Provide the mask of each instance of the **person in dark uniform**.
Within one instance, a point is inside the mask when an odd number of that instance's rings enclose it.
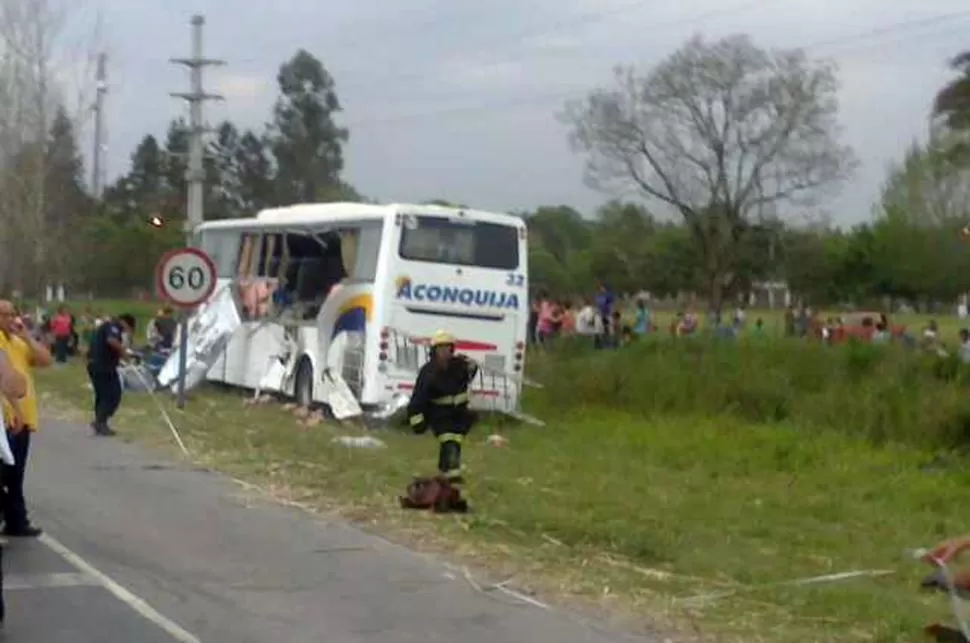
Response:
[[[115,431],[109,427],[108,422],[117,410],[122,399],[122,387],[120,378],[117,370],[121,360],[128,352],[124,342],[125,334],[133,335],[136,323],[135,318],[129,314],[124,314],[108,320],[97,327],[89,350],[87,368],[94,392],[94,410],[95,420],[90,424],[97,435],[107,436],[114,435]]]
[[[456,338],[440,330],[431,340],[432,355],[430,360],[420,369],[407,410],[408,421],[415,433],[421,434],[430,428],[439,442],[439,452],[438,467],[440,474],[452,482],[461,482],[461,444],[474,423],[474,415],[468,408],[469,398],[468,389],[478,370],[478,366],[466,356],[455,354]]]

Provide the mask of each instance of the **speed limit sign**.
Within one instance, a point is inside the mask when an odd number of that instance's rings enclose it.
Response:
[[[197,248],[182,248],[170,251],[161,258],[156,267],[156,282],[159,295],[170,303],[179,307],[190,308],[205,302],[216,288],[217,273],[214,263],[207,254]]]

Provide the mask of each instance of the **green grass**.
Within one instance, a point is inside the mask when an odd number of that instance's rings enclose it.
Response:
[[[839,417],[899,391],[878,383],[909,371],[918,389],[899,408],[932,393],[934,377],[925,365],[905,366],[900,355],[865,359],[847,351],[823,354],[781,343],[767,347],[711,348],[705,354],[680,343],[615,354],[588,355],[581,351],[535,359],[536,374],[548,387],[528,408],[549,421],[547,428],[479,425],[466,449],[473,516],[456,518],[401,511],[395,500],[412,475],[434,469],[434,440],[393,430],[378,433],[388,449],[360,450],[332,445],[333,436],[363,431],[329,422],[308,428],[277,405],[247,407],[239,394],[212,387],[196,393],[184,414],[171,409],[195,460],[260,485],[278,497],[321,511],[335,512],[420,549],[438,551],[490,570],[496,581],[514,577],[513,585],[542,596],[612,614],[627,624],[644,624],[731,641],[911,641],[919,636],[922,625],[947,616],[945,597],[921,595],[916,585],[925,570],[907,557],[906,550],[959,534],[966,528],[963,508],[970,504],[970,474],[955,456],[936,457],[940,440],[890,439],[852,428],[859,416],[867,428],[876,425],[867,415]],[[128,395],[117,423],[122,435],[171,450],[173,444],[147,395]],[[37,375],[49,413],[87,407],[89,394],[79,365]],[[769,422],[764,412],[725,405],[742,390],[752,400],[765,393],[794,403],[785,416]],[[798,587],[770,584],[856,569],[890,569],[891,576]],[[918,421],[938,402],[961,408],[953,398],[957,382],[937,381],[943,392],[915,410],[899,412]],[[718,392],[673,393],[683,384],[718,383]],[[511,441],[505,449],[485,445],[491,430],[499,430]],[[736,593],[701,602],[686,599],[719,591]],[[799,401],[798,390],[813,388],[820,398]],[[852,395],[861,389],[870,391],[850,406]],[[786,371],[804,380],[779,382]],[[845,406],[824,411],[834,399]]]
[[[532,375],[547,386],[533,401],[544,413],[568,416],[578,409],[610,411],[618,409],[649,418],[676,416],[703,417],[728,416],[756,423],[785,423],[797,426],[802,433],[829,429],[875,442],[906,442],[918,447],[948,449],[965,446],[970,442],[970,397],[966,393],[970,372],[955,355],[944,359],[900,346],[881,346],[856,343],[833,347],[800,340],[748,338],[738,342],[712,340],[702,337],[675,341],[659,336],[642,340],[620,351],[591,351],[581,341],[571,341],[548,356],[541,354],[531,362]]]

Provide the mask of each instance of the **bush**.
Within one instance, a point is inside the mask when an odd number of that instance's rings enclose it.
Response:
[[[807,430],[834,429],[878,443],[903,442],[930,448],[956,448],[970,444],[970,400],[965,389],[970,381],[970,370],[954,358],[937,358],[895,346],[878,346],[856,343],[835,347],[796,340],[730,342],[704,339],[677,342],[655,337],[618,351],[596,351],[573,344],[531,356],[530,371],[546,387],[531,396],[531,403],[544,418],[602,407],[645,415],[726,415],[758,423],[787,423]]]

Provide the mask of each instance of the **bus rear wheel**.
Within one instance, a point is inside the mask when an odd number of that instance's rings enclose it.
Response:
[[[313,368],[312,364],[308,358],[302,357],[298,365],[294,386],[294,398],[298,406],[303,407],[310,407],[313,402]]]

